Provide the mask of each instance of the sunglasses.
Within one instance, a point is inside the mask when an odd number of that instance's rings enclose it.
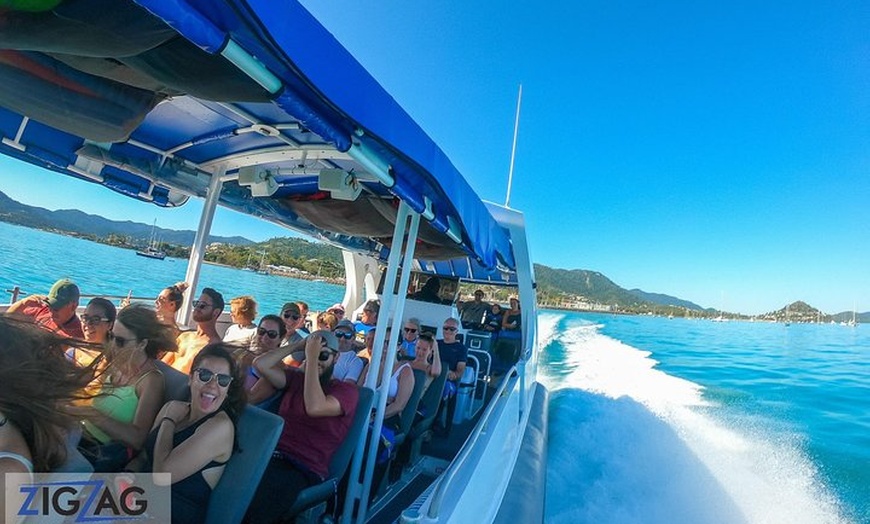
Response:
[[[342,331],[333,331],[334,335],[338,338],[342,338],[350,340],[351,339],[355,336],[354,333],[350,332]]]
[[[213,378],[217,377],[217,382],[220,387],[225,388],[229,386],[233,379],[233,377],[229,375],[220,373],[214,373],[213,371],[203,368],[198,368],[192,371],[199,381],[204,384],[209,383]]]
[[[278,337],[279,333],[277,330],[267,330],[263,328],[258,328],[257,331],[257,335],[261,337],[266,334],[270,339],[274,339]]]
[[[197,309],[212,307],[212,308],[215,306],[205,301],[197,300],[192,302],[192,306]]]
[[[415,328],[410,328],[407,327],[403,328],[405,332],[412,333],[416,333],[418,330]]]
[[[318,357],[319,361],[327,361],[334,353],[333,351],[329,350],[323,350],[325,351],[321,351]]]
[[[109,322],[109,319],[104,317],[87,315],[82,315],[81,320],[84,324],[91,325],[96,324],[102,322]]]
[[[111,330],[107,335],[108,340],[114,342],[115,345],[119,347],[123,347],[129,342],[136,339],[122,337],[115,335]]]
[[[301,315],[292,313],[284,313],[283,316],[286,320],[291,318],[294,320],[299,320],[301,317]]]
[[[451,326],[443,326],[443,331],[457,331],[457,327]]]
[[[368,313],[376,313],[376,311],[372,309],[364,309],[363,312]]]

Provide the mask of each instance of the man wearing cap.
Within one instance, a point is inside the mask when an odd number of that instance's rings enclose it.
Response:
[[[317,330],[305,339],[306,364],[304,370],[275,367],[294,349],[294,344],[260,356],[254,360],[254,366],[275,388],[283,391],[278,413],[285,421],[276,449],[258,486],[256,493],[245,518],[245,522],[274,522],[282,520],[301,490],[321,481],[328,475],[328,466],[334,454],[344,440],[351,426],[358,401],[358,391],[355,385],[334,379],[333,372],[339,351],[338,339],[329,331]]]
[[[459,308],[461,324],[465,327],[471,329],[481,329],[483,322],[485,316],[491,307],[489,303],[483,301],[484,292],[479,289],[474,292],[474,301],[463,303]]]
[[[78,286],[71,279],[60,279],[52,286],[47,296],[32,296],[20,300],[9,307],[7,313],[26,317],[42,327],[63,336],[84,340],[84,335],[81,323],[75,312],[79,303],[80,294]]]
[[[354,326],[349,320],[341,320],[334,329],[333,334],[338,338],[339,355],[336,361],[335,368],[333,375],[337,380],[341,380],[356,383],[364,367],[364,362],[357,356],[353,342],[355,334]]]

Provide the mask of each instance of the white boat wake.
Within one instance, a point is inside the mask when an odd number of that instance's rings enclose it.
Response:
[[[561,326],[563,315],[542,314],[539,321],[541,337],[551,329],[548,351],[564,350],[564,358],[544,371],[545,383],[551,390],[547,501],[547,524],[576,523],[700,524],[727,523],[835,524],[847,522],[836,500],[819,480],[816,467],[801,451],[797,436],[778,437],[760,428],[725,423],[719,408],[704,401],[700,385],[660,372],[650,354],[598,333],[600,326],[585,324]]]

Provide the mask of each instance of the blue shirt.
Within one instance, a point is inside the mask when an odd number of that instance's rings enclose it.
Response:
[[[466,362],[467,358],[467,349],[464,344],[458,341],[448,344],[443,339],[437,341],[441,361],[449,366],[449,371],[455,371],[459,362]]]

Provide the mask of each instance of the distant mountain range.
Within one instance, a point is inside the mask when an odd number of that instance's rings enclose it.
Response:
[[[569,270],[534,264],[539,294],[581,297],[587,302],[619,307],[622,311],[641,311],[652,306],[683,308],[694,311],[713,311],[689,301],[665,294],[648,292],[638,289],[625,290],[600,272],[580,269]],[[33,228],[101,237],[112,235],[128,237],[138,243],[148,242],[151,234],[152,225],[127,221],[115,221],[76,210],[62,210],[54,211],[19,203],[0,191],[0,221],[11,223]],[[267,264],[280,264],[282,260],[294,258],[297,266],[305,266],[313,273],[333,272],[315,260],[325,260],[338,268],[341,259],[339,250],[329,245],[304,241],[300,239],[273,239],[259,244],[240,236],[227,237],[210,235],[209,242],[227,244],[227,248],[216,254],[218,261],[240,267],[251,260],[251,253],[266,251]],[[161,242],[187,247],[194,242],[195,232],[191,230],[181,231],[157,227],[156,235]],[[790,307],[796,316],[814,317],[816,309],[796,303]],[[842,312],[828,317],[838,322],[851,320],[852,312]],[[858,322],[870,322],[870,311],[857,315]],[[767,314],[774,318],[783,317],[784,309]],[[243,251],[231,246],[247,247]]]
[[[151,236],[152,225],[126,221],[114,221],[95,215],[88,214],[78,210],[60,210],[54,211],[19,203],[0,191],[0,221],[6,222],[39,229],[57,230],[81,234],[91,234],[100,237],[111,235],[125,236],[137,240],[147,242]],[[189,230],[181,231],[157,227],[154,234],[160,241],[181,246],[191,246],[195,237],[195,231]],[[209,235],[209,242],[218,242],[245,245],[253,244],[251,240],[240,236],[226,237]]]

